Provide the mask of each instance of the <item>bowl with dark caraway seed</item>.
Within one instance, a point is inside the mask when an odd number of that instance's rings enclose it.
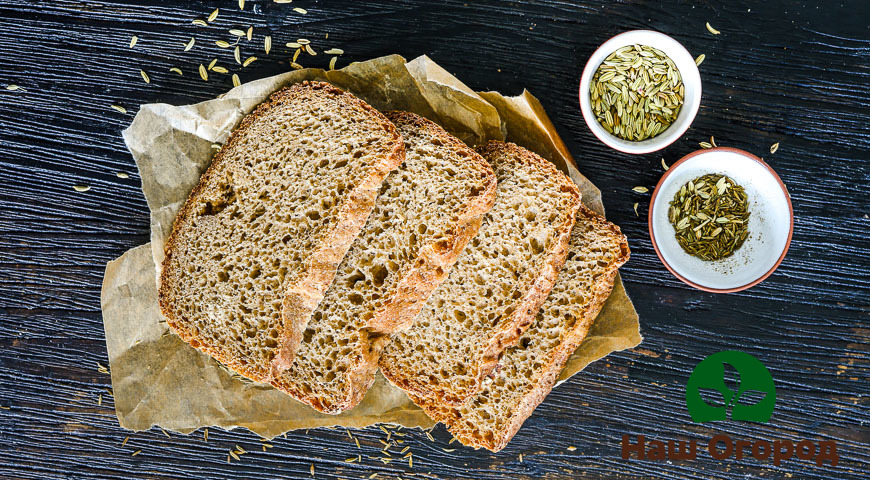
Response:
[[[655,251],[667,269],[685,283],[705,291],[725,293],[746,289],[764,280],[776,269],[785,257],[793,233],[793,211],[788,191],[776,173],[758,157],[742,150],[720,147],[696,151],[682,158],[667,170],[652,194],[648,220],[650,234]]]
[[[620,151],[635,154],[649,153],[665,147],[680,137],[690,126],[700,105],[701,93],[701,80],[695,60],[683,46],[669,36],[654,31],[634,30],[613,37],[595,51],[585,66],[581,79],[579,94],[582,114],[593,134],[606,144]]]

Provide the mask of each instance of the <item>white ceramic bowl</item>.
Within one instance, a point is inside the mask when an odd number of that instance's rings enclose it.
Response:
[[[660,180],[651,199],[648,222],[651,239],[656,252],[663,263],[676,277],[688,284],[702,290],[719,293],[727,293],[746,289],[762,281],[777,268],[785,256],[791,241],[793,229],[793,213],[790,197],[785,186],[775,172],[759,158],[742,150],[723,147],[696,151],[682,158],[667,170]],[[749,234],[743,245],[731,256],[715,261],[705,261],[686,253],[675,239],[675,230],[668,218],[669,203],[684,184],[700,176],[712,173],[724,174],[744,188],[749,202]]]
[[[672,38],[659,32],[644,30],[634,30],[617,35],[600,46],[589,59],[583,71],[580,84],[579,95],[581,110],[585,121],[595,136],[612,148],[629,154],[642,154],[657,151],[671,144],[685,133],[696,116],[701,101],[701,81],[698,69],[691,54],[678,42]],[[621,47],[636,44],[649,46],[664,52],[675,64],[681,75],[685,90],[684,102],[675,122],[663,132],[652,138],[641,141],[632,141],[624,140],[607,132],[597,121],[591,107],[590,86],[592,78],[600,65],[608,56]]]

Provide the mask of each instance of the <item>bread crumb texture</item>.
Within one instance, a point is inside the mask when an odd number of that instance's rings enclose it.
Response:
[[[524,333],[517,344],[505,350],[493,375],[486,380],[481,391],[457,407],[412,397],[433,419],[445,423],[451,433],[465,445],[497,451],[504,447],[535,408],[552,389],[567,359],[582,342],[612,289],[617,269],[629,259],[628,243],[617,227],[585,207],[581,207],[571,235],[568,257],[556,283],[530,328]]]
[[[574,183],[546,160],[516,145],[502,142],[490,142],[478,150],[494,169],[498,181],[496,203],[484,218],[482,227],[463,252],[447,279],[432,295],[410,329],[393,336],[380,361],[380,369],[392,383],[414,394],[456,404],[480,391],[482,379],[494,368],[500,351],[514,342],[533,319],[535,313],[554,282],[567,253],[567,242],[580,201],[580,194]]]
[[[268,381],[269,365],[283,336],[282,302],[286,285],[305,285],[313,296],[321,295],[337,265],[370,210],[366,197],[373,198],[382,179],[403,160],[401,140],[393,126],[379,113],[360,100],[326,83],[307,82],[280,90],[243,120],[216,156],[179,214],[167,246],[159,294],[160,306],[170,326],[188,343],[201,349],[240,374],[258,381]]]
[[[493,205],[497,178],[488,163],[479,155],[432,122],[408,112],[389,112],[389,116],[405,140],[406,161],[383,182],[375,207],[364,228],[339,266],[335,279],[308,322],[291,368],[278,375],[273,385],[324,413],[337,413],[356,406],[373,381],[380,352],[387,338],[384,334],[408,326],[431,292],[444,278],[469,238],[479,226],[481,216]]]

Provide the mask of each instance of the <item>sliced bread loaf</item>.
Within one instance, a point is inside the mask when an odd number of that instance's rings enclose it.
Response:
[[[166,247],[159,289],[159,305],[171,328],[184,340],[244,376],[263,383],[269,380],[271,362],[285,333],[282,317],[282,300],[288,287],[315,306],[331,281],[337,266],[369,215],[383,179],[404,160],[404,147],[397,130],[384,116],[359,99],[327,83],[307,82],[278,91],[239,124],[215,157],[178,215]]]
[[[447,405],[433,400],[411,395],[412,400],[423,408],[426,413],[435,420],[445,423],[450,432],[465,445],[497,451],[504,447],[553,387],[559,374],[568,358],[582,342],[612,289],[617,269],[629,259],[629,250],[627,241],[618,228],[585,207],[580,208],[571,237],[568,257],[555,285],[530,328],[524,333],[517,345],[506,349],[493,375],[485,381],[481,391],[458,406]]]
[[[496,177],[488,163],[479,155],[431,121],[407,112],[391,112],[386,115],[393,121],[404,140],[406,151],[405,162],[384,181],[374,209],[365,226],[339,266],[335,279],[316,309],[309,310],[303,299],[289,295],[284,303],[285,322],[298,336],[286,345],[280,360],[276,360],[277,372],[272,382],[275,387],[322,412],[334,414],[355,407],[373,382],[379,355],[388,333],[408,327],[432,291],[442,282],[461,251],[480,226],[482,217],[495,201]]]
[[[477,150],[494,168],[498,180],[496,204],[484,218],[482,227],[463,252],[447,279],[432,295],[410,329],[394,335],[378,363],[385,377],[403,390],[438,403],[459,404],[480,390],[482,381],[496,365],[500,353],[515,342],[531,322],[553,285],[566,257],[568,241],[580,203],[580,192],[570,179],[548,161],[517,145],[492,141]]]

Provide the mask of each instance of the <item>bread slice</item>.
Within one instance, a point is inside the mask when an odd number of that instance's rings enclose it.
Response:
[[[463,252],[447,279],[432,295],[410,329],[395,335],[380,359],[380,368],[387,379],[400,388],[420,397],[429,398],[438,403],[459,404],[479,391],[484,377],[493,370],[502,351],[514,343],[533,320],[538,309],[552,287],[566,257],[568,241],[580,203],[580,192],[573,182],[548,161],[517,145],[492,141],[477,150],[494,168],[498,181],[496,204],[485,217],[480,231]]]
[[[358,98],[327,83],[307,82],[279,90],[240,123],[214,158],[178,215],[166,247],[159,289],[159,305],[171,328],[185,341],[247,378],[268,383],[271,363],[286,332],[282,320],[282,302],[287,288],[316,305],[334,276],[335,269],[368,217],[383,179],[404,160],[404,146],[394,126],[384,116]]]
[[[431,121],[408,112],[390,112],[386,116],[394,122],[405,142],[406,161],[384,181],[373,212],[339,267],[335,279],[314,312],[290,295],[285,302],[285,323],[298,335],[294,362],[292,348],[282,352],[287,370],[279,368],[272,385],[322,412],[335,414],[353,407],[359,402],[374,380],[379,355],[387,334],[408,327],[432,291],[442,282],[461,251],[480,226],[482,217],[494,204],[497,178],[488,163],[479,155]]]
[[[485,381],[483,390],[459,406],[452,406],[415,396],[410,396],[432,419],[445,423],[452,435],[465,445],[497,451],[502,449],[551,390],[566,361],[582,342],[612,289],[618,268],[629,259],[628,243],[617,227],[585,207],[580,208],[571,237],[568,257],[555,285],[530,328],[524,333],[517,345],[506,349],[493,375]]]

